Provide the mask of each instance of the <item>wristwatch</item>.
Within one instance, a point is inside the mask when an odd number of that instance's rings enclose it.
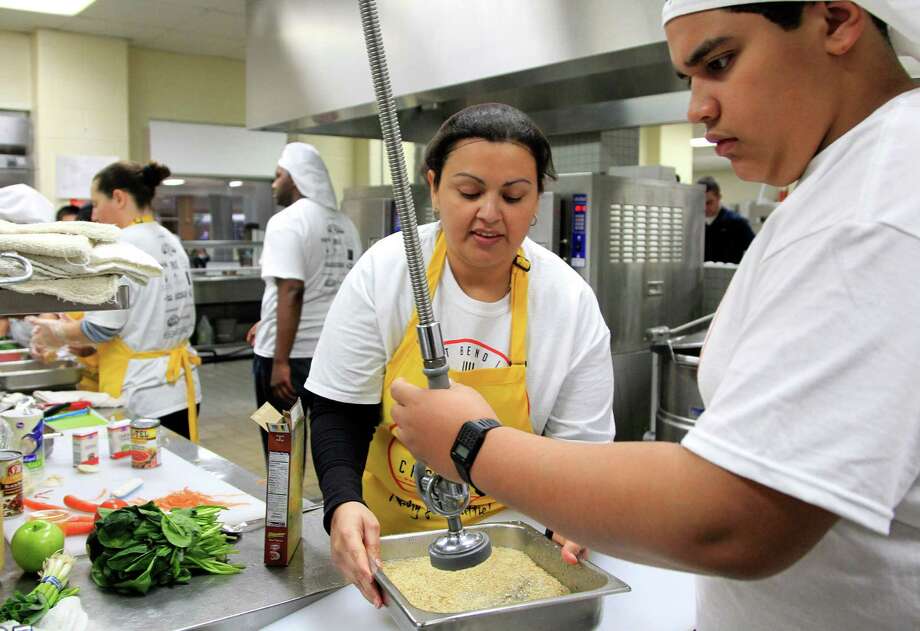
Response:
[[[487,432],[502,425],[496,420],[488,418],[468,421],[462,426],[451,449],[450,455],[462,480],[471,486],[480,494],[482,493],[471,480],[470,472],[476,457],[484,442]]]

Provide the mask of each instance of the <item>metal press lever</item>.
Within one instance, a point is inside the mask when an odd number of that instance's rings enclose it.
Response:
[[[449,389],[448,368],[440,325],[433,317],[424,262],[418,235],[414,203],[410,191],[395,103],[392,93],[375,0],[359,0],[359,7],[378,109],[382,135],[389,165],[397,210],[399,215],[412,290],[419,322],[417,329],[424,371],[430,389]],[[460,516],[470,502],[468,485],[450,481],[429,471],[423,462],[417,461],[415,468],[415,481],[420,497],[431,510],[447,519],[448,533],[436,539],[429,547],[430,560],[434,567],[446,570],[458,570],[476,566],[491,555],[491,542],[484,532],[468,532],[463,529]]]

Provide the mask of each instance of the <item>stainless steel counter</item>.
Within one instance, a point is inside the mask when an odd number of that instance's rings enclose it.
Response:
[[[308,504],[303,515],[303,540],[288,568],[266,568],[262,562],[264,529],[243,534],[232,560],[248,566],[242,573],[232,576],[195,575],[189,585],[154,589],[145,597],[119,595],[101,590],[89,578],[90,563],[87,556],[78,557],[71,583],[81,587],[80,597],[90,618],[90,628],[96,631],[118,630],[169,631],[200,629],[259,629],[311,603],[345,583],[331,564],[327,537],[322,527],[322,512],[317,505]],[[208,471],[243,491],[258,497],[264,496],[264,487],[255,476],[238,466],[164,428],[165,446],[174,453]],[[7,545],[5,567],[0,576],[0,598],[5,600],[16,589],[27,592],[36,586],[34,577],[24,578],[10,556]]]

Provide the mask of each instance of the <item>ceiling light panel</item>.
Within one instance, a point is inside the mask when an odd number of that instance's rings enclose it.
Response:
[[[0,0],[0,9],[9,9],[22,11],[70,16],[76,15],[95,2],[95,0]]]

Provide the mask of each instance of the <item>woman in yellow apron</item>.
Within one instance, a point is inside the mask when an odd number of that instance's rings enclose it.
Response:
[[[119,240],[133,245],[155,258],[163,268],[162,275],[143,286],[129,280],[131,306],[126,310],[86,312],[81,321],[34,319],[33,339],[37,345],[51,348],[66,345],[95,345],[98,351],[99,390],[117,398],[123,398],[130,414],[135,417],[158,418],[163,425],[198,442],[197,413],[201,396],[196,367],[201,363],[188,341],[194,329],[195,311],[188,259],[177,237],[155,222],[151,205],[157,187],[170,173],[168,168],[157,163],[141,164],[125,161],[111,164],[94,177],[91,190],[94,221],[116,225],[122,229]]]
[[[608,441],[613,438],[612,397],[613,381],[608,332],[588,283],[554,254],[525,239],[534,220],[545,177],[552,175],[550,145],[525,114],[506,105],[490,104],[470,107],[448,120],[428,146],[425,167],[434,206],[440,213],[440,222],[420,227],[419,236],[427,264],[427,278],[435,316],[441,323],[452,380],[471,386],[485,397],[505,425],[550,436],[589,441]],[[419,385],[426,385],[415,327],[418,320],[412,304],[401,236],[394,234],[370,248],[348,275],[328,314],[306,386],[317,397],[312,410],[311,439],[314,462],[325,502],[325,525],[331,536],[333,560],[375,606],[381,603],[368,560],[377,557],[380,534],[446,528],[446,521],[430,512],[416,493],[413,472],[415,460],[393,434],[391,385],[398,377]],[[474,523],[503,509],[493,498],[474,495],[462,518],[465,524]],[[560,537],[568,561],[575,562],[581,547]]]

